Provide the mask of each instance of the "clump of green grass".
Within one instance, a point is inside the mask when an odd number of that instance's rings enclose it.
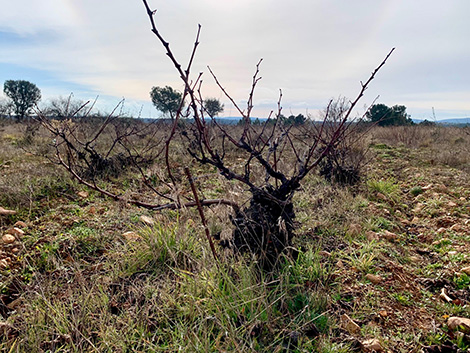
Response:
[[[470,285],[470,276],[469,276],[465,273],[463,273],[458,276],[454,276],[453,280],[456,285],[457,289],[469,289]]]
[[[415,186],[411,188],[410,191],[409,191],[412,196],[417,196],[423,193],[424,191],[421,186]]]
[[[391,296],[399,303],[405,306],[411,306],[413,302],[413,296],[410,292],[406,291],[402,291],[404,292],[397,292],[391,293]]]
[[[180,223],[177,220],[166,225],[158,224],[140,229],[138,232],[142,239],[125,243],[124,251],[127,255],[120,263],[122,270],[122,275],[126,276],[131,275],[135,272],[142,272],[155,273],[166,271],[170,268],[176,268],[187,271],[194,270],[208,261],[204,240],[192,229],[185,229],[180,227]]]
[[[370,190],[380,193],[381,193],[386,196],[391,196],[395,194],[399,189],[398,185],[397,185],[395,180],[391,179],[372,179],[367,182],[367,186],[368,186]]]
[[[391,147],[384,143],[379,143],[375,144],[370,144],[370,147],[377,150],[387,150],[391,149]]]
[[[400,198],[400,189],[398,183],[393,179],[371,179],[367,181],[367,185],[368,189],[374,193],[376,198],[378,194],[384,195],[386,199],[393,203],[397,203]]]
[[[383,217],[379,216],[375,217],[374,217],[367,219],[367,224],[370,229],[374,231],[387,230],[391,230],[394,226],[393,222]]]
[[[26,294],[29,305],[11,319],[20,334],[16,347],[21,351],[39,352],[44,350],[59,351],[153,351],[177,352],[182,351],[209,352],[229,351],[244,352],[251,351],[264,352],[283,351],[328,351],[328,346],[347,349],[345,345],[331,343],[328,338],[332,323],[328,315],[328,289],[333,286],[332,277],[333,266],[320,257],[317,250],[311,248],[299,253],[296,260],[285,258],[276,276],[260,272],[256,265],[241,258],[234,259],[230,265],[221,263],[217,267],[208,250],[207,245],[186,229],[181,233],[181,223],[144,228],[140,233],[144,239],[113,249],[120,260],[108,253],[109,260],[102,273],[85,272],[70,268],[57,269],[52,276],[37,274],[34,286],[41,289]],[[88,229],[79,225],[73,232],[75,237],[88,237]],[[205,266],[194,266],[190,261],[200,264],[206,260]]]
[[[376,264],[378,260],[380,253],[380,248],[378,243],[374,241],[369,242],[365,242],[364,244],[355,244],[359,247],[356,249],[353,247],[347,250],[348,252],[345,256],[345,261],[352,267],[365,274],[368,273],[374,273]]]

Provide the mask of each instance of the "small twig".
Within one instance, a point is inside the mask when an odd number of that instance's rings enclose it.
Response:
[[[225,89],[219,81],[216,76],[213,72],[209,66],[207,66],[210,73],[214,79],[217,85],[224,94],[231,102],[243,118],[247,117],[246,116],[246,115],[243,111],[237,104],[233,98],[231,96]]]
[[[258,82],[258,81],[262,79],[261,77],[258,77],[260,65],[263,59],[261,58],[257,64],[255,74],[253,75],[251,91],[250,90],[249,98],[247,104],[247,112],[246,116],[249,118],[251,114],[251,111],[253,107],[253,98],[255,89]]]
[[[196,202],[198,211],[205,230],[205,233],[211,249],[213,256],[216,261],[218,267],[218,258],[214,244],[210,234],[202,207],[201,203],[200,203],[196,188],[192,177],[190,171],[188,167],[185,167],[184,169],[191,187],[192,192],[194,196],[194,198]]]

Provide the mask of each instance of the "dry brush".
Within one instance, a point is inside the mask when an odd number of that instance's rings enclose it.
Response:
[[[289,248],[295,233],[295,212],[292,199],[302,182],[309,173],[323,168],[340,156],[357,124],[352,123],[358,103],[371,82],[392,53],[393,48],[361,86],[356,98],[341,105],[331,102],[326,109],[321,124],[308,121],[300,126],[284,125],[281,121],[281,92],[277,109],[270,114],[262,125],[256,126],[251,123],[254,95],[258,83],[261,60],[256,66],[246,108],[240,107],[209,67],[209,72],[222,92],[241,115],[242,125],[235,129],[230,129],[211,118],[205,107],[202,95],[202,73],[193,76],[191,70],[199,44],[200,26],[186,68],[177,59],[156,25],[156,12],[151,9],[147,1],[143,0],[152,31],[161,45],[184,85],[183,99],[176,114],[170,121],[126,124],[113,114],[98,122],[88,131],[83,131],[84,125],[72,115],[70,119],[59,121],[49,120],[45,115],[39,114],[42,125],[52,133],[54,140],[55,160],[68,170],[70,174],[80,182],[108,197],[153,210],[172,208],[197,207],[204,221],[203,207],[223,203],[233,208],[231,219],[233,226],[232,239],[221,243],[237,251],[253,254],[263,268],[272,269],[279,256]],[[193,181],[190,171],[186,168],[186,176],[176,162],[175,150],[186,155],[194,163],[214,169],[228,181],[235,181],[249,191],[250,199],[243,207],[228,198],[212,199],[199,198],[197,189],[193,188],[192,193],[184,192],[186,181]],[[117,173],[125,167],[131,167],[139,173],[141,181],[154,195],[153,200],[144,200],[139,196],[130,196],[105,187],[100,182],[103,173],[113,170]],[[157,174],[149,173],[155,165],[164,166],[164,170]],[[215,258],[217,252],[208,233],[208,237]]]

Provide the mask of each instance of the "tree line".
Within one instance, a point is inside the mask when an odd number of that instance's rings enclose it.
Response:
[[[35,84],[25,80],[5,80],[3,91],[8,100],[0,101],[0,116],[14,116],[17,120],[21,120],[32,114],[33,109],[41,99],[41,91]],[[365,121],[381,126],[412,125],[414,124],[404,105],[396,105],[389,107],[384,104],[374,104],[365,114]],[[184,105],[183,97],[182,93],[169,86],[162,87],[154,86],[150,92],[150,98],[156,109],[171,119],[175,118],[178,111],[183,111]],[[49,115],[60,119],[78,113],[85,103],[80,100],[74,100],[60,97],[51,100],[46,112]],[[214,118],[224,111],[224,105],[216,98],[207,98],[202,101],[202,106],[205,114],[211,118]],[[297,116],[291,115],[288,117],[281,115],[280,120],[284,125],[302,125],[308,120],[304,115],[298,114]],[[255,119],[253,123],[255,125],[261,124],[260,119]]]

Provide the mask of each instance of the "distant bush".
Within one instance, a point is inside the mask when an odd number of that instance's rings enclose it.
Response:
[[[426,119],[418,124],[421,126],[436,126],[436,123],[428,120]]]
[[[410,117],[406,112],[406,107],[402,105],[396,105],[389,107],[384,104],[374,104],[366,114],[366,118],[371,122],[376,124],[380,126],[387,126],[408,125],[412,125],[414,124]]]

